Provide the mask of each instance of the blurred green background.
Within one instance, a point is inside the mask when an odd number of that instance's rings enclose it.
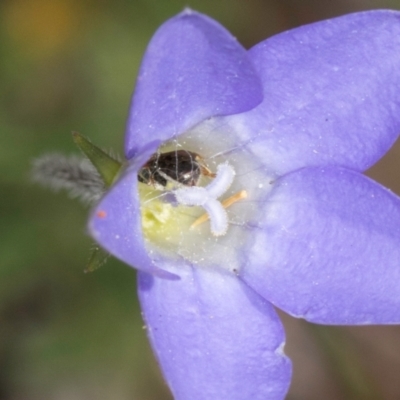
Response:
[[[195,0],[191,1],[121,0],[106,1],[58,0],[1,0],[0,5],[0,224],[0,400],[80,400],[101,399],[130,400],[171,399],[148,344],[136,297],[135,271],[113,259],[95,273],[83,274],[91,243],[85,229],[88,210],[62,193],[54,194],[30,183],[29,172],[32,159],[46,152],[77,153],[69,133],[75,129],[88,136],[97,144],[123,154],[122,148],[125,120],[141,57],[152,34],[161,23],[187,6],[208,14],[221,22],[247,47],[271,35],[298,25],[355,11],[376,8],[400,8],[400,1],[356,0],[268,0]],[[283,315],[288,337],[287,351],[294,361],[294,379],[288,399],[320,400],[349,399],[400,399],[400,327],[332,328],[316,327]],[[400,194],[400,147],[396,146],[369,174]]]

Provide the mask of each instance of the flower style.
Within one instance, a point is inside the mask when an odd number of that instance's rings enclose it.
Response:
[[[117,182],[94,209],[90,222],[90,233],[104,248],[139,271],[139,296],[151,343],[175,398],[180,400],[221,399],[284,399],[290,382],[291,362],[283,353],[284,330],[273,306],[314,323],[359,325],[400,323],[400,199],[388,190],[361,174],[378,160],[393,144],[400,130],[400,14],[392,11],[374,11],[353,14],[301,27],[275,36],[246,51],[224,28],[209,18],[188,9],[161,26],[152,39],[144,57],[130,111],[125,146],[128,166]],[[144,165],[167,152],[183,151],[191,155],[203,165],[213,173],[187,186],[161,170],[161,162],[154,167],[165,188],[137,181]],[[228,206],[225,201],[241,191],[247,194]],[[178,177],[180,165],[177,158],[174,171]]]

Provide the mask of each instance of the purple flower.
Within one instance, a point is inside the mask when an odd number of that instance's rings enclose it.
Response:
[[[90,233],[107,251],[139,270],[139,295],[150,339],[167,381],[176,399],[186,400],[215,399],[283,399],[290,383],[291,363],[283,354],[284,332],[273,306],[311,322],[329,324],[391,324],[400,322],[400,200],[388,190],[361,174],[378,160],[392,145],[400,131],[400,14],[392,11],[373,11],[354,14],[301,27],[270,38],[247,51],[219,24],[203,15],[188,10],[162,25],[152,39],[144,57],[130,111],[125,146],[128,167],[117,182],[96,207],[90,221]],[[170,175],[157,162],[164,152],[177,156]],[[183,170],[178,153],[191,158],[184,179],[194,179],[190,186],[176,178]],[[237,193],[246,193],[229,207],[223,202]],[[203,214],[211,220],[193,224]]]

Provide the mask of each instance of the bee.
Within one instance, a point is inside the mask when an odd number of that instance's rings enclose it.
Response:
[[[206,165],[202,157],[197,153],[185,150],[178,150],[162,153],[155,153],[150,158],[138,172],[138,181],[153,187],[157,190],[164,191],[170,189],[170,185],[174,188],[181,186],[197,186],[202,176],[206,176],[212,178],[216,176]]]

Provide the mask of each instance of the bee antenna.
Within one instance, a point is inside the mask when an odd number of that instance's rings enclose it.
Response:
[[[150,202],[158,199],[162,197],[167,195],[168,193],[169,192],[165,192],[161,193],[161,194],[151,198],[143,202],[143,205],[150,203]]]

